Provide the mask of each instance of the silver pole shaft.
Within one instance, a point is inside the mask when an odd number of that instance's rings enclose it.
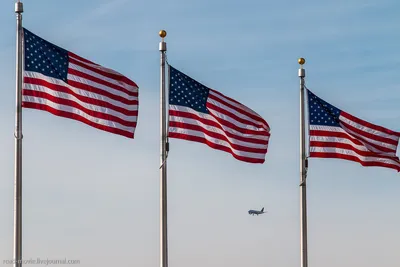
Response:
[[[304,95],[304,86],[305,70],[302,66],[299,70],[298,75],[300,78],[300,157],[301,155],[300,164],[300,213],[301,219],[300,223],[301,227],[301,267],[307,267],[308,265],[307,235],[307,213],[306,190],[307,162],[305,144],[305,118]]]
[[[16,51],[16,103],[15,126],[15,167],[14,190],[14,237],[13,258],[14,260],[13,267],[22,267],[22,69],[23,71],[22,62],[22,37],[23,35],[22,22],[23,4],[18,1],[15,5],[15,10],[17,22]]]
[[[165,60],[166,44],[163,39],[159,45],[160,54],[161,58],[161,74],[160,93],[161,97],[160,104],[160,125],[161,131],[160,160],[161,167],[160,168],[160,267],[168,267],[168,250],[167,227],[167,165],[166,161],[167,145],[166,113],[166,102],[165,79]]]

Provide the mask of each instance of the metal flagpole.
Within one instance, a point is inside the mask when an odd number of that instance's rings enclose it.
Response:
[[[167,50],[166,43],[163,41],[167,34],[165,30],[160,30],[159,35],[162,39],[159,44],[159,48],[161,59],[161,74],[160,93],[161,97],[160,104],[160,123],[161,131],[160,160],[160,228],[160,267],[168,267],[168,250],[167,227],[167,163],[166,163],[168,147],[167,139],[166,116],[166,101],[165,78],[165,74],[166,52]]]
[[[306,155],[305,142],[305,119],[304,96],[304,87],[305,69],[303,69],[303,64],[305,64],[305,59],[301,57],[298,61],[300,67],[298,73],[300,80],[300,157],[301,155],[300,162],[300,213],[301,219],[300,223],[301,227],[301,267],[307,267],[308,265],[307,235],[307,213],[306,190],[306,179],[307,173],[308,163]]]
[[[23,4],[18,0],[15,4],[15,10],[17,22],[16,53],[16,103],[15,126],[15,167],[14,190],[14,242],[13,253],[14,267],[22,267],[22,45],[23,35],[22,22]]]

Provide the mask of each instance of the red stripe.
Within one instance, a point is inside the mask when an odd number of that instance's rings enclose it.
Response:
[[[356,148],[349,144],[342,143],[336,142],[326,142],[314,141],[310,141],[310,147],[331,148],[336,148],[350,150],[356,153],[361,156],[368,157],[375,157],[379,158],[395,160],[395,161],[399,161],[399,159],[395,156],[391,156],[373,152],[369,151],[363,151]]]
[[[239,117],[229,111],[224,109],[209,102],[207,102],[206,105],[207,109],[209,109],[210,113],[210,115],[217,116],[213,113],[219,113],[227,116],[231,118],[235,121],[243,124],[253,126],[259,129],[263,129],[267,131],[264,127],[256,123]]]
[[[348,119],[357,123],[365,126],[372,129],[385,133],[390,135],[394,135],[400,137],[400,132],[396,132],[386,128],[370,123],[353,116],[347,113],[342,111],[340,115]]]
[[[265,159],[259,159],[240,156],[239,156],[235,154],[228,148],[227,147],[210,142],[206,139],[201,137],[192,136],[178,133],[174,133],[170,132],[168,137],[182,139],[201,143],[205,144],[214,149],[221,150],[229,153],[235,158],[242,161],[250,163],[264,163]]]
[[[169,127],[179,128],[184,129],[192,130],[196,131],[201,132],[206,135],[219,140],[228,142],[232,148],[233,149],[246,152],[264,154],[267,152],[267,148],[263,149],[264,148],[256,148],[240,145],[236,143],[233,143],[224,135],[210,131],[207,130],[198,125],[194,125],[180,122],[170,121],[169,123]]]
[[[364,131],[357,128],[341,120],[340,119],[340,124],[342,124],[347,128],[352,131],[364,137],[371,139],[375,141],[379,141],[380,142],[397,146],[398,142],[398,141],[381,136]],[[361,126],[363,126],[362,124]]]
[[[367,144],[376,149],[385,153],[391,153],[396,152],[395,150],[384,147],[377,147],[377,145],[373,145],[368,142],[364,141],[365,142],[363,143],[357,139],[356,139],[352,136],[346,133],[339,132],[335,132],[320,130],[310,130],[310,136],[332,137],[345,138],[352,140],[355,143],[362,146],[366,147],[364,143],[368,143]]]
[[[46,111],[53,114],[54,115],[79,121],[98,129],[115,134],[121,135],[130,138],[134,139],[134,133],[115,128],[110,127],[98,124],[86,119],[86,118],[80,116],[76,114],[71,113],[54,109],[46,105],[36,103],[28,102],[23,102],[22,105],[25,108],[37,109]]]
[[[131,111],[126,109],[119,106],[116,106],[108,102],[101,100],[80,95],[76,93],[72,90],[65,86],[54,84],[41,79],[25,77],[24,79],[24,83],[27,84],[32,84],[46,87],[54,91],[66,93],[66,94],[71,95],[84,102],[90,104],[102,107],[109,108],[128,116],[137,116],[139,111],[135,110]],[[133,106],[137,105],[137,101],[131,101]],[[32,90],[30,89],[23,89],[26,90]]]
[[[247,134],[263,136],[270,136],[270,133],[268,132],[264,129],[262,131],[258,131],[247,129],[245,129],[241,128],[234,124],[228,121],[215,116],[211,113],[209,114],[220,124],[235,130],[243,134]]]
[[[129,127],[136,127],[136,121],[127,121],[113,115],[99,112],[88,109],[75,102],[71,100],[59,98],[46,93],[37,91],[23,89],[23,95],[30,96],[32,96],[45,99],[55,103],[67,106],[69,106],[82,111],[93,117],[102,119],[114,122],[118,122],[122,125]]]
[[[361,165],[366,167],[373,166],[383,167],[390,168],[394,169],[400,172],[400,167],[396,165],[385,163],[373,161],[367,162],[363,161],[358,158],[354,156],[340,154],[336,153],[316,152],[310,152],[310,157],[323,158],[336,158],[357,162],[361,164]]]
[[[368,147],[368,146],[380,151],[384,151],[388,150],[390,152],[396,152],[397,147],[396,149],[394,149],[385,147],[382,145],[373,143],[365,138],[361,133],[356,133],[358,132],[352,133],[348,132],[349,131],[353,130],[346,127],[348,126],[343,123],[342,122],[340,123],[343,130],[347,132],[351,136],[358,139],[359,141],[364,143],[364,146]],[[374,140],[380,142],[382,141],[376,140]],[[382,143],[384,143],[383,141]],[[360,135],[362,136],[359,136]]]
[[[68,56],[71,57],[77,58],[77,59],[87,63],[100,66],[100,65],[97,64],[91,61],[77,55],[69,51],[68,52]]]
[[[133,81],[122,75],[118,75],[113,73],[107,72],[97,68],[84,64],[81,62],[75,59],[70,57],[69,60],[69,62],[80,66],[84,68],[92,71],[101,75],[117,81],[123,82],[129,85],[134,87],[138,87],[136,83],[133,82]],[[104,67],[100,66],[98,67],[102,68]]]
[[[138,104],[138,100],[131,100],[121,96],[117,95],[114,94],[108,91],[94,87],[89,85],[74,81],[70,80],[69,79],[68,84],[71,86],[80,89],[90,92],[105,96],[112,99],[128,105],[133,105]]]
[[[228,100],[233,102],[239,105],[244,106],[244,105],[234,99],[231,98],[226,96],[218,91],[217,91],[213,89],[208,89],[217,95],[219,95],[221,97],[228,99]]]
[[[237,139],[241,141],[257,144],[267,144],[269,140],[262,140],[249,137],[245,137],[236,135],[225,130],[224,130],[220,124],[214,121],[206,119],[194,114],[186,112],[181,111],[169,110],[169,115],[179,117],[193,119],[210,126],[215,127],[224,131],[227,136],[230,137]],[[248,130],[247,134],[249,134],[257,136],[269,136],[269,133],[264,135],[260,132],[252,131]]]
[[[121,86],[116,85],[109,82],[90,75],[86,73],[76,70],[69,68],[68,70],[68,74],[74,75],[91,81],[114,89],[122,92],[130,96],[134,96],[136,97],[138,96],[138,92],[129,91],[129,90]],[[70,84],[71,79],[68,79],[68,83]]]
[[[364,144],[359,141],[346,133],[340,132],[336,132],[321,130],[310,130],[310,131],[309,135],[312,136],[329,137],[346,138],[352,141],[356,144],[362,146],[364,146]]]
[[[269,126],[265,120],[261,117],[246,111],[235,106],[211,94],[209,94],[208,97],[209,98],[214,100],[236,111],[241,114],[243,114],[248,117],[258,122],[259,124],[255,124],[256,127],[261,127],[265,128],[265,126],[260,124],[264,124],[269,127]],[[242,104],[238,103],[237,104],[239,105],[243,107],[244,108],[248,108]],[[224,96],[222,96],[226,98],[228,97]],[[217,92],[215,91],[213,90],[213,92]],[[219,95],[221,95],[220,92]],[[265,129],[268,130],[270,129]]]

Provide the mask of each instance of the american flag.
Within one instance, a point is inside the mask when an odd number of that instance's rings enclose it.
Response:
[[[170,66],[169,69],[170,76],[169,101],[169,137],[183,139],[207,144],[209,147],[231,153],[233,157],[239,160],[251,163],[264,163],[270,135],[270,128],[266,121],[254,111],[238,102],[212,89],[208,88]]]
[[[134,132],[136,127],[138,114],[138,86],[132,81],[118,72],[101,66],[53,44],[39,37],[28,30],[24,28],[24,47],[23,98],[22,107],[43,110],[55,115],[80,121],[93,127],[130,138],[134,138]]]
[[[351,115],[335,107],[319,98],[307,89],[308,95],[309,121],[310,129],[309,135],[310,141],[310,157],[325,158],[338,158],[357,162],[364,166],[376,166],[392,168],[400,172],[400,162],[396,154],[397,147],[399,142],[400,133],[385,128],[365,121]]]

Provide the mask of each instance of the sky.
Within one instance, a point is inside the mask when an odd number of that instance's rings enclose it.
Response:
[[[23,109],[23,259],[58,259],[79,260],[84,267],[133,266],[150,267],[159,265],[159,75],[158,31],[165,28],[168,62],[174,67],[206,85],[250,107],[262,116],[271,127],[271,138],[265,164],[248,164],[234,159],[230,154],[212,149],[204,145],[176,139],[171,140],[168,164],[168,219],[169,263],[171,267],[269,266],[282,267],[300,266],[299,137],[299,83],[297,58],[306,58],[306,85],[318,96],[348,113],[396,131],[400,131],[400,94],[399,83],[400,61],[400,2],[396,0],[278,1],[157,0],[139,1],[117,0],[55,1],[24,1],[23,25],[42,38],[104,66],[117,70],[138,83],[140,100],[138,124],[134,140],[98,130],[79,122],[55,116],[39,110]],[[340,267],[396,267],[400,266],[400,214],[398,210],[400,178],[395,170],[375,167],[363,167],[357,163],[332,159],[310,159],[307,188],[309,266]],[[0,121],[0,266],[8,266],[5,261],[12,259],[13,235],[14,126],[15,104],[15,24],[14,1],[0,1]],[[246,211],[264,207],[269,212],[261,216],[249,216]]]

